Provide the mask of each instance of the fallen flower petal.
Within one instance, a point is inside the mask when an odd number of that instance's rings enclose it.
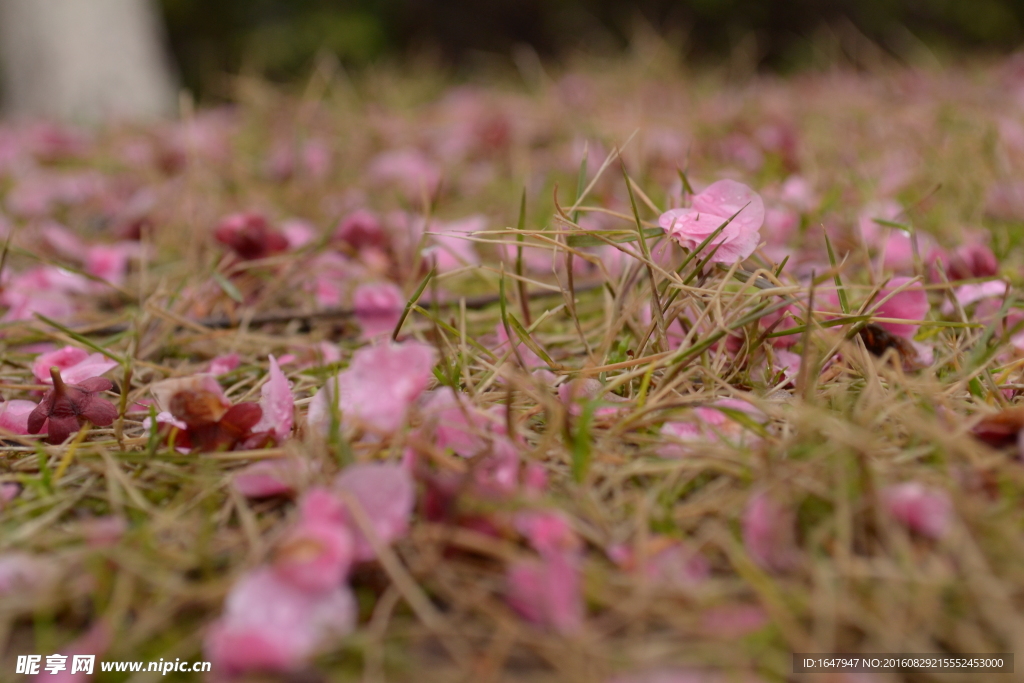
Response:
[[[894,518],[915,533],[934,539],[942,538],[948,532],[952,518],[952,503],[947,493],[940,489],[930,488],[919,482],[907,482],[889,487],[882,492],[882,498],[885,509]]]
[[[354,464],[340,473],[333,483],[334,490],[351,496],[361,507],[380,542],[388,544],[404,535],[408,528],[415,501],[415,486],[409,474],[401,465],[385,463]],[[372,546],[357,524],[351,523],[355,539],[355,558],[361,561],[372,560],[376,556]]]

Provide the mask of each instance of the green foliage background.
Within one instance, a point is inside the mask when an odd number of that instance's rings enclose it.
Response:
[[[628,46],[640,19],[644,25],[678,40],[680,57],[692,60],[724,59],[744,40],[755,36],[754,59],[758,67],[786,71],[806,65],[815,38],[836,30],[861,33],[886,51],[897,53],[910,42],[943,51],[1011,51],[1024,41],[1024,2],[1014,0],[636,0],[630,3],[608,0],[161,0],[172,48],[186,84],[201,93],[208,90],[215,75],[250,67],[273,79],[286,79],[306,73],[314,56],[325,49],[349,64],[358,66],[386,57],[408,58],[428,52],[457,67],[481,52],[508,56],[516,45],[529,44],[543,57],[556,59],[581,49],[606,53]]]

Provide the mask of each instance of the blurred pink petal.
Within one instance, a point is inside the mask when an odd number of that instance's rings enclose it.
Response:
[[[961,307],[965,308],[979,301],[995,298],[1002,299],[1009,289],[1009,284],[1001,280],[995,280],[982,283],[961,285],[954,290],[954,296]],[[954,313],[955,309],[952,303],[948,299],[942,305],[941,312],[945,315],[950,315]]]
[[[205,636],[204,651],[216,672],[230,676],[252,671],[285,672],[300,669],[317,650],[331,640],[346,635],[354,629],[357,614],[355,599],[348,587],[340,585],[328,591],[310,592],[295,586],[279,577],[273,569],[264,567],[252,571],[239,579],[227,597],[222,616],[209,627]]]
[[[95,655],[98,661],[107,653],[113,643],[113,630],[107,621],[102,619],[95,622],[93,626],[79,637],[61,649],[60,654],[69,656],[67,668],[54,674],[47,674],[47,680],[56,683],[82,683],[93,679],[92,675],[80,671],[72,673],[71,658],[75,655]],[[99,666],[94,664],[94,673],[99,670]]]
[[[571,414],[578,415],[583,412],[583,403],[599,398],[600,403],[628,403],[628,399],[603,391],[604,386],[600,381],[590,378],[585,378],[570,381],[558,387],[558,398],[567,405]],[[594,416],[612,415],[625,408],[612,405],[602,405],[593,411]]]
[[[875,313],[877,317],[913,320],[924,320],[929,310],[929,305],[926,291],[920,282],[915,282],[901,291],[877,308]],[[907,323],[879,322],[877,324],[893,334],[909,338],[915,334],[920,324]],[[897,277],[891,279],[886,287],[881,289],[875,301],[881,301],[891,293],[912,280],[907,277]]]
[[[291,528],[275,549],[272,564],[274,570],[281,579],[304,590],[314,592],[324,592],[340,586],[345,579],[354,558],[354,544],[353,535],[346,526],[322,521],[302,520]]]
[[[400,149],[381,153],[371,161],[367,169],[367,176],[373,184],[384,186],[396,186],[412,201],[419,201],[423,198],[433,196],[439,187],[441,179],[440,169],[421,152],[414,149]]]
[[[50,375],[50,367],[56,366],[61,372],[62,379],[68,384],[78,384],[87,379],[101,376],[119,364],[99,353],[89,354],[85,351],[76,347],[67,346],[52,352],[41,354],[33,362],[33,373],[38,381],[45,384],[53,384]]]
[[[130,259],[138,257],[141,252],[140,245],[135,242],[118,242],[111,245],[96,245],[87,249],[84,259],[85,271],[97,277],[114,286],[120,286],[124,284]]]
[[[0,403],[0,428],[14,434],[25,435],[29,434],[28,425],[28,418],[30,413],[36,408],[37,404],[33,401],[19,400],[13,400]]]
[[[913,532],[935,539],[940,538],[946,534],[952,520],[952,504],[947,493],[940,489],[927,487],[919,482],[907,482],[886,488],[882,494],[883,505],[889,514]]]
[[[57,566],[51,561],[42,557],[19,551],[8,551],[0,555],[0,596],[6,596],[23,592],[32,593],[50,583],[57,575]]]
[[[257,424],[252,428],[253,432],[272,431],[280,444],[290,436],[294,422],[295,400],[289,383],[274,356],[270,354],[268,379],[261,389],[261,397],[259,404],[262,410],[262,416]]]
[[[362,329],[363,337],[370,338],[392,334],[399,321],[407,299],[398,286],[390,282],[360,284],[355,290],[353,306],[356,319]]]
[[[743,540],[748,553],[755,562],[763,568],[772,571],[785,571],[793,568],[797,559],[797,552],[794,535],[795,521],[793,514],[764,492],[756,492],[750,497],[742,518]]]
[[[388,544],[406,534],[415,502],[415,485],[409,473],[399,465],[387,463],[369,463],[348,466],[335,480],[332,487],[337,491],[347,493],[358,503],[369,520],[377,537],[383,543]],[[355,540],[355,557],[362,561],[373,559],[375,555],[372,546],[355,523],[350,523]]]
[[[251,464],[235,472],[232,476],[232,486],[240,493],[248,498],[260,498],[276,496],[289,496],[294,494],[307,469],[305,461],[291,458],[266,460]]]
[[[756,605],[724,605],[705,610],[701,616],[701,624],[704,630],[710,634],[723,639],[734,639],[739,638],[761,629],[769,623],[769,617],[761,607]]]
[[[707,247],[707,254],[716,246],[720,245],[711,261],[730,264],[751,256],[760,241],[759,230],[764,221],[765,210],[761,197],[747,186],[732,180],[720,180],[693,197],[691,209],[672,209],[660,216],[659,225],[684,248],[693,249],[735,214],[740,212]]]
[[[576,556],[564,553],[555,553],[538,560],[531,559],[514,561],[508,568],[506,576],[507,598],[509,603],[519,614],[532,623],[550,628],[559,633],[571,634],[579,631],[583,624],[584,612],[581,577]]]
[[[386,342],[375,346],[364,347],[355,352],[348,368],[332,378],[317,392],[309,406],[308,421],[312,430],[321,434],[327,433],[331,423],[331,398],[335,395],[343,427],[363,426],[384,433],[393,433],[403,424],[408,407],[432,380],[436,354],[434,348],[418,342],[392,343]]]
[[[348,525],[349,515],[344,505],[336,493],[324,486],[315,486],[306,491],[300,499],[298,505],[300,518],[308,521],[329,523],[339,525]]]
[[[513,520],[516,528],[526,539],[541,556],[579,549],[581,543],[566,516],[559,511],[547,510],[545,511],[526,511],[518,513]]]
[[[237,368],[240,363],[240,358],[239,354],[234,352],[230,354],[217,356],[211,360],[207,372],[212,375],[217,376],[223,375]]]
[[[281,226],[281,230],[287,242],[290,249],[297,249],[314,241],[317,236],[317,230],[313,225],[306,221],[299,219],[286,220]]]
[[[87,544],[93,547],[108,547],[118,543],[128,528],[128,522],[125,517],[118,515],[108,515],[104,516],[88,518],[78,523],[81,533]]]

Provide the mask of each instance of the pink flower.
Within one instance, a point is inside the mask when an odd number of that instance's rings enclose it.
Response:
[[[409,473],[399,465],[384,463],[369,463],[349,466],[334,480],[333,487],[336,491],[347,493],[360,506],[367,519],[371,522],[373,530],[380,542],[388,544],[404,535],[407,531],[415,500],[415,486]],[[355,558],[362,561],[373,559],[375,554],[371,545],[356,523],[350,523],[355,541]]]
[[[764,569],[781,572],[792,568],[796,564],[797,552],[794,537],[795,520],[792,514],[765,492],[757,492],[751,496],[745,509],[742,521],[744,543],[751,558]]]
[[[883,506],[890,515],[913,532],[935,539],[941,538],[948,532],[952,515],[952,504],[946,491],[928,487],[918,482],[907,482],[889,487],[882,492]]]
[[[298,669],[323,645],[331,639],[345,635],[354,630],[357,604],[348,586],[339,585],[327,591],[311,592],[298,587],[283,579],[270,567],[255,569],[239,579],[227,597],[223,615],[211,625],[206,634],[204,650],[214,669],[223,675],[232,676],[251,671],[286,672]]]
[[[578,559],[574,554],[554,553],[537,560],[531,559],[514,561],[508,568],[506,576],[507,596],[508,602],[519,614],[532,623],[550,628],[559,633],[571,634],[579,631],[583,624],[584,610],[581,579]]]
[[[56,366],[61,372],[62,379],[71,384],[78,384],[87,379],[101,376],[118,365],[116,361],[111,360],[99,353],[88,354],[85,350],[75,347],[67,346],[48,353],[39,354],[33,362],[33,373],[37,381],[46,384],[53,384],[49,369]]]
[[[354,292],[354,313],[357,321],[361,327],[364,337],[371,338],[392,334],[400,318],[406,302],[404,294],[398,286],[390,282],[360,284]]]
[[[301,520],[287,534],[277,546],[273,555],[272,566],[279,578],[306,591],[323,593],[340,586],[346,577],[354,557],[354,544],[353,535],[346,526],[313,520]]]
[[[424,428],[419,431],[422,437],[430,439],[440,450],[449,448],[457,455],[468,458],[476,456],[488,447],[488,437],[495,433],[504,431],[504,426],[494,412],[486,412],[477,408],[461,393],[457,393],[449,387],[440,387],[425,394],[425,399],[422,403],[421,413],[424,417]]]
[[[876,317],[912,320],[922,320],[928,314],[929,306],[926,290],[919,282],[915,282],[890,298],[876,309],[875,313]],[[879,322],[877,324],[893,334],[909,338],[915,334],[920,324],[909,323]],[[876,301],[881,301],[891,293],[909,282],[912,278],[904,277],[896,277],[889,281],[888,286],[880,290]]]
[[[11,400],[13,401],[0,402],[0,428],[14,434],[25,435],[32,433],[28,428],[28,422],[29,416],[35,409],[37,404],[31,401],[23,400]]]
[[[684,248],[693,249],[714,232],[735,214],[739,213],[706,248],[708,253],[717,245],[718,249],[713,258],[713,262],[730,263],[745,259],[751,255],[758,245],[760,238],[759,230],[764,221],[764,207],[761,197],[747,186],[732,180],[720,180],[693,197],[691,208],[671,209],[659,218],[659,225]]]
[[[289,383],[274,356],[270,354],[269,359],[270,366],[268,379],[261,389],[261,398],[259,404],[262,410],[262,415],[259,422],[252,428],[253,432],[271,431],[279,444],[290,436],[294,422],[295,400]]]
[[[383,433],[393,433],[402,425],[408,408],[433,378],[432,370],[436,360],[436,353],[433,348],[417,342],[406,342],[401,344],[385,343],[360,349],[354,353],[351,364],[317,392],[309,406],[308,421],[311,429],[321,434],[327,434],[332,419],[331,400],[335,400],[340,413],[341,425],[346,428],[360,426]]]

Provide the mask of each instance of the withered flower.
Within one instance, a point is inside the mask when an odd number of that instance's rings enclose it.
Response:
[[[99,396],[99,392],[110,390],[114,386],[111,381],[103,378],[95,377],[87,379],[78,384],[64,384],[58,367],[50,367],[50,373],[53,383],[53,388],[47,391],[38,405],[29,415],[27,424],[29,433],[37,434],[46,426],[47,430],[47,439],[50,444],[60,444],[72,433],[81,428],[87,421],[96,426],[110,426],[117,417],[117,409],[113,404]]]
[[[243,212],[229,215],[221,220],[217,227],[214,235],[216,240],[229,247],[241,258],[245,260],[261,259],[286,250],[288,246],[287,239],[271,227],[264,216],[255,212]]]
[[[263,414],[262,408],[256,402],[244,402],[231,405],[214,379],[207,375],[181,379],[167,380],[159,388],[160,399],[174,418],[184,423],[186,427],[175,441],[177,445],[189,447],[202,452],[224,450],[260,448],[275,441],[273,433],[266,431],[252,432],[253,428],[258,424]]]

